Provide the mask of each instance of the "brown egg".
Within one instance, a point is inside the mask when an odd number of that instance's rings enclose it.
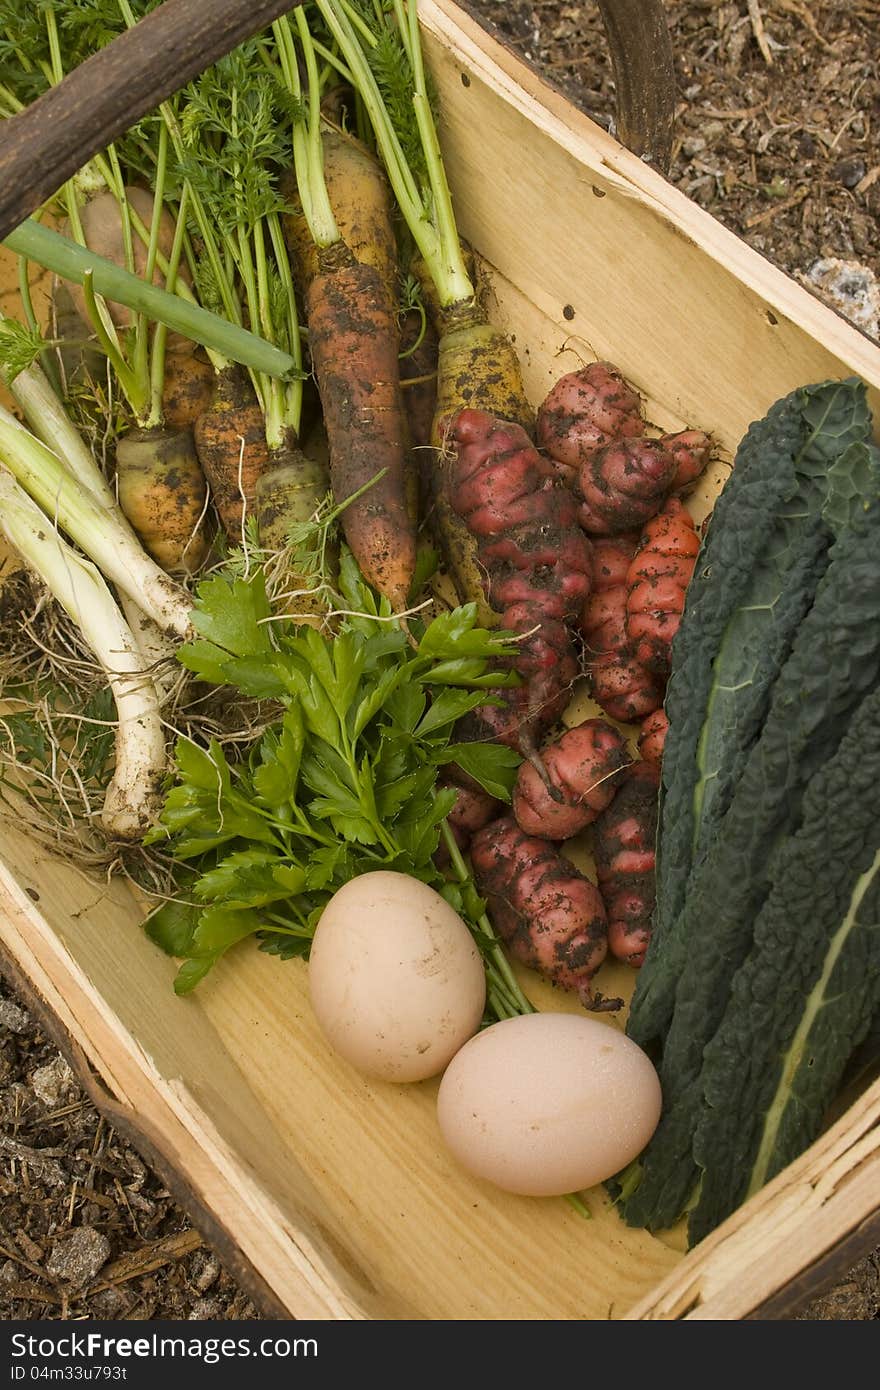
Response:
[[[394,1083],[418,1081],[438,1074],[479,1026],[485,1006],[485,970],[466,923],[432,887],[401,873],[381,871],[358,876],[338,891],[325,908],[317,927],[309,961],[309,989],[316,1019],[332,1047],[359,1070]]]
[[[438,1121],[445,1142],[463,1168],[505,1190],[524,1195],[549,1196],[583,1191],[616,1174],[639,1154],[653,1133],[660,1117],[661,1095],[657,1073],[644,1052],[613,1025],[577,1014],[539,1013],[508,1019],[483,1030],[462,1047],[445,1072],[438,1095]]]

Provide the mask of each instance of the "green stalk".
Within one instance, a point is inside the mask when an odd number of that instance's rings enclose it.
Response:
[[[427,165],[431,188],[433,206],[438,225],[440,242],[448,274],[453,280],[461,276],[474,293],[465,267],[444,164],[428,96],[421,44],[416,0],[407,0],[409,35],[408,49],[413,73],[413,89],[412,100],[422,147]],[[466,294],[456,296],[463,299],[470,296]],[[396,9],[402,0],[395,0]]]
[[[308,85],[307,120],[304,127],[302,122],[296,120],[293,130],[293,147],[295,171],[305,219],[316,246],[325,248],[338,243],[341,239],[329,199],[324,176],[321,136],[320,90],[316,61],[303,11],[300,7],[296,12],[296,23],[306,62]],[[292,95],[302,101],[302,94],[292,33],[285,16],[273,26],[279,41],[283,69]]]
[[[143,381],[139,381],[134,371],[127,363],[115,340],[111,338],[104,324],[94,290],[91,271],[86,271],[82,282],[87,316],[97,337],[99,345],[106,355],[129,403],[137,416],[141,414],[147,399]]]
[[[253,230],[253,248],[256,273],[256,290],[261,331],[268,339],[276,336],[270,309],[265,237],[262,221],[257,221]],[[270,449],[281,448],[284,431],[284,407],[283,384],[276,378],[260,378],[261,396],[266,424],[266,438]]]
[[[430,200],[423,196],[412,173],[368,62],[341,0],[315,0],[354,76],[357,90],[366,107],[387,173],[401,211],[437,289],[441,304],[446,305],[473,298],[474,288],[467,274],[456,227],[435,129],[427,98],[415,4],[409,0],[409,22],[400,34],[406,37],[404,46],[413,58],[413,103],[429,176]]]
[[[518,1014],[525,1014],[537,1012],[523,992],[503,950],[488,916],[484,912],[478,920],[477,924],[480,930],[493,941],[490,956],[491,962],[509,992]],[[448,852],[453,870],[460,883],[465,884],[471,882],[471,876],[447,820],[441,822],[441,833]]]
[[[90,489],[71,474],[63,462],[6,410],[0,406],[0,459],[46,514],[64,529],[106,576],[139,605],[161,630],[185,639],[191,634],[189,595],[147,556],[133,532],[118,513],[109,513]]]
[[[286,293],[288,346],[299,373],[284,386],[285,401],[284,415],[298,436],[300,431],[303,392],[302,349],[294,285],[288,254],[279,217],[275,212],[268,217],[269,230],[276,261]]]
[[[146,428],[158,428],[164,419],[163,396],[167,326],[159,322],[154,331],[150,370],[150,411],[146,424]],[[177,273],[183,249],[186,225],[187,192],[185,186],[181,192],[174,237],[167,266],[167,283],[179,284]]]
[[[231,360],[273,376],[288,377],[297,370],[292,357],[254,334],[157,286],[146,283],[104,258],[95,255],[29,218],[5,239],[3,244],[75,283],[82,284],[87,273],[92,272],[94,289],[106,298],[122,303],[135,312],[143,310],[149,316],[208,348],[212,348]]]

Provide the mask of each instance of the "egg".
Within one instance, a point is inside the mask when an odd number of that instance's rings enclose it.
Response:
[[[582,1191],[616,1174],[641,1152],[661,1117],[661,1091],[657,1074],[646,1054],[620,1031],[589,1017],[557,1013],[538,1013],[509,1019],[486,1028],[462,1047],[446,1070],[439,1089],[437,1114],[442,1137],[459,1163],[472,1174],[510,1192],[532,1196],[551,1196]]]
[[[315,1016],[330,1045],[356,1068],[374,1077],[395,1082],[415,1082],[438,1074],[479,1027],[485,1007],[486,987],[484,966],[472,937],[463,920],[433,888],[404,874],[379,870],[353,879],[333,895],[319,920],[309,959],[309,992]]]

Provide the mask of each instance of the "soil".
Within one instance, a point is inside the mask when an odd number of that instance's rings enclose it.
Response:
[[[762,0],[758,6],[714,0],[666,0],[675,53],[678,99],[671,181],[768,258],[814,287],[824,279],[832,304],[877,335],[875,276],[880,275],[880,0]],[[0,1319],[240,1319],[257,1314],[150,1169],[85,1100],[64,1063],[20,1002],[0,979]],[[469,8],[606,129],[613,125],[614,87],[595,4],[482,0]],[[876,1251],[798,1316],[805,1320],[866,1320],[880,1317],[880,1251]]]

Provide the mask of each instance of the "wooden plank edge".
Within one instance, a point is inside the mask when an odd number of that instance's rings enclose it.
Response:
[[[615,111],[610,118],[621,142],[634,153],[664,171],[668,169],[673,144],[676,88],[674,70],[674,53],[663,0],[597,0],[613,69],[616,96]],[[481,20],[481,11],[468,0],[459,0],[459,7],[512,56],[517,57],[513,42],[491,21]],[[559,83],[546,76],[545,83],[565,100],[569,100]]]
[[[216,1219],[210,1209],[169,1158],[162,1137],[155,1133],[143,1119],[137,1120],[128,1108],[113,1097],[91,1065],[82,1048],[23,970],[7,945],[0,939],[0,973],[9,983],[69,1065],[79,1085],[93,1106],[159,1176],[175,1202],[186,1214],[220,1259],[223,1266],[264,1317],[291,1320],[291,1315],[251,1262],[245,1257],[228,1229]]]
[[[744,289],[756,295],[780,317],[795,323],[837,357],[854,373],[880,389],[880,349],[876,342],[752,247],[574,106],[568,98],[539,75],[452,0],[418,0],[421,26],[447,49],[466,71],[472,73],[620,195],[637,199],[671,227],[675,234],[697,246],[721,271],[739,281]]]
[[[744,1320],[779,1301],[783,1304],[789,1287],[809,1295],[813,1290],[809,1272],[814,1269],[818,1282],[825,1279],[829,1268],[837,1271],[848,1256],[840,1248],[851,1239],[856,1252],[864,1232],[880,1215],[880,1084],[878,1080],[807,1150],[739,1208],[720,1227],[686,1255],[680,1266],[626,1314],[627,1319],[699,1319]]]
[[[260,1298],[262,1285],[272,1293],[267,1308],[284,1310],[283,1316],[323,1320],[360,1320],[368,1316],[341,1287],[322,1254],[303,1233],[294,1228],[217,1133],[211,1121],[183,1085],[167,1081],[116,1015],[103,1008],[102,997],[0,860],[0,951],[16,965],[16,978],[29,981],[31,995],[43,1001],[44,1016],[53,1020],[53,1033],[71,1037],[102,1080],[121,1122],[130,1125],[132,1135],[143,1133],[146,1145],[159,1157],[162,1178],[182,1171],[184,1154],[189,1169],[198,1171],[198,1181],[177,1178],[182,1206],[214,1233],[243,1269],[252,1268],[261,1282],[253,1287]],[[140,1110],[144,1097],[155,1100],[162,1114],[149,1122]],[[233,1227],[233,1216],[247,1236],[250,1253]],[[258,1249],[262,1259],[259,1268],[255,1257]],[[95,1103],[104,1104],[98,1092]]]
[[[747,1320],[782,1320],[794,1318],[809,1302],[831,1290],[862,1259],[880,1246],[880,1211],[862,1222],[828,1253],[815,1261],[747,1316]]]

